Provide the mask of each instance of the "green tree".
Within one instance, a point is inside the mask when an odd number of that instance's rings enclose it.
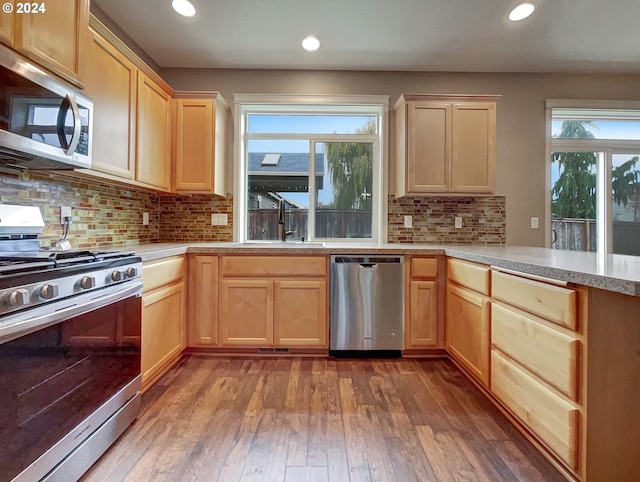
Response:
[[[349,209],[372,210],[372,200],[371,196],[373,181],[373,145],[368,142],[332,142],[326,144],[326,152],[328,167],[334,192],[334,196],[330,206],[335,209]],[[356,134],[372,134],[376,132],[376,124],[374,120],[370,120],[365,127],[356,130]]]
[[[561,218],[596,219],[596,154],[592,152],[553,152],[553,162],[557,162],[560,174],[552,189],[552,217]],[[618,204],[627,205],[631,199],[634,203],[634,217],[637,218],[640,193],[640,172],[635,169],[640,157],[636,156],[612,169],[612,181],[613,201]],[[559,138],[580,138],[591,139],[595,137],[588,127],[597,128],[597,125],[589,121],[579,120],[563,121]]]
[[[552,156],[553,162],[557,162],[560,174],[552,189],[552,218],[578,218],[595,219],[596,213],[596,154],[592,152],[554,152]],[[560,138],[592,138],[596,137],[586,128],[594,125],[591,121],[570,120],[562,122]]]

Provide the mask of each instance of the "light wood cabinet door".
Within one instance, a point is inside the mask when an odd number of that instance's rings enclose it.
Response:
[[[451,146],[450,191],[458,193],[494,193],[495,145],[495,103],[481,102],[473,102],[463,103],[453,103],[451,130]]]
[[[185,308],[185,298],[184,283],[180,282],[153,291],[143,296],[142,327],[142,356],[141,365],[143,390],[154,382],[157,375],[161,373],[166,366],[182,352],[186,345]]]
[[[85,83],[86,93],[94,102],[94,124],[99,127],[94,129],[93,146],[92,169],[132,180],[135,175],[136,81],[137,70],[132,62],[100,35],[93,31],[88,49],[88,54],[82,64],[82,76]]]
[[[45,11],[36,14],[18,13],[14,11],[15,25],[14,47],[23,54],[43,66],[72,82],[77,83],[79,76],[81,49],[88,39],[88,26],[89,0],[57,0],[46,2],[38,2],[45,7]],[[14,3],[14,8],[18,9],[18,5]],[[24,3],[30,7],[33,3]]]
[[[218,256],[192,256],[189,261],[188,304],[188,346],[216,346],[219,340],[218,333]]]
[[[136,128],[137,134],[136,157],[136,180],[154,188],[166,191],[170,190],[171,153],[170,144],[170,96],[156,83],[142,72],[138,71],[137,103],[138,103]]]
[[[408,193],[423,193],[444,192],[448,191],[449,181],[449,169],[451,150],[451,104],[435,102],[410,102],[407,106],[407,189]]]
[[[0,42],[13,47],[14,35],[14,13],[4,13],[4,12],[0,14]]]
[[[219,312],[220,342],[222,346],[273,346],[273,281],[260,279],[230,279],[220,281],[219,302]]]
[[[224,173],[226,133],[226,121],[227,111],[226,104],[220,96],[216,94],[215,98],[180,98],[174,99],[175,151],[174,163],[175,167],[175,176],[174,187],[177,192],[225,195]]]
[[[282,347],[309,347],[324,348],[328,347],[327,340],[328,325],[327,314],[327,286],[325,281],[317,280],[279,280],[274,282],[274,345]]]
[[[405,335],[405,348],[418,348],[429,347],[438,345],[438,283],[435,281],[414,281],[409,282],[410,297],[409,312],[409,323]]]
[[[578,449],[579,443],[578,438],[580,422],[580,413],[575,405],[566,401],[541,384],[497,351],[491,350],[492,371],[491,378],[491,390],[516,416],[552,450],[574,470],[577,466]]]
[[[490,317],[490,303],[488,298],[472,291],[448,284],[447,291],[446,342],[448,351],[479,380],[485,385],[489,384]]]

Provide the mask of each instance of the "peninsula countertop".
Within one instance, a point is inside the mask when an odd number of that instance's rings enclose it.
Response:
[[[602,255],[593,253],[557,250],[537,247],[517,246],[492,246],[431,244],[315,243],[274,242],[238,243],[230,242],[188,243],[158,243],[130,246],[122,249],[134,250],[144,262],[182,254],[255,254],[268,255],[291,254],[399,254],[442,255],[467,260],[524,273],[634,296],[640,296],[640,257],[620,255]]]

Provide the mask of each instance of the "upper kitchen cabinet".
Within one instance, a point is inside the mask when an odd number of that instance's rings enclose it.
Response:
[[[87,42],[88,28],[89,0],[57,0],[52,2],[22,3],[14,3],[13,24],[11,26],[11,15],[2,14],[0,22],[0,40],[10,45],[22,54],[70,82],[81,87],[80,76],[80,51]]]
[[[494,189],[496,112],[496,102],[499,96],[402,95],[395,104],[396,148],[396,196],[419,195],[465,195],[492,194]]]
[[[14,33],[14,17],[13,13],[3,13],[0,17],[0,42],[13,47]]]
[[[171,156],[170,119],[170,95],[157,83],[141,71],[138,71],[137,105],[138,103],[136,130],[137,134],[136,153],[136,180],[150,187],[169,192],[171,185]]]
[[[174,163],[174,191],[182,193],[200,193],[225,195],[224,173],[227,117],[229,106],[218,92],[175,92],[174,97],[174,138],[175,142]]]
[[[94,115],[100,128],[94,130],[92,156],[92,169],[105,173],[132,180],[135,175],[135,135],[137,70],[133,62],[102,36],[92,31],[86,60],[83,64],[82,73],[86,88],[86,94],[94,101]]]
[[[174,91],[165,82],[110,31],[92,16],[90,22],[90,41],[86,47],[87,53],[83,59],[81,73],[86,85],[86,93],[94,101],[94,132],[91,169],[76,170],[79,174],[166,192],[171,191],[171,97]]]

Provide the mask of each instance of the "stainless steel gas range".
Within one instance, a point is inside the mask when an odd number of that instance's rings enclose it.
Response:
[[[43,225],[38,208],[0,205],[0,480],[27,481],[41,480],[66,482],[78,479],[137,417],[140,407],[140,363],[142,268],[141,259],[130,252],[104,251],[42,252],[36,237]]]

